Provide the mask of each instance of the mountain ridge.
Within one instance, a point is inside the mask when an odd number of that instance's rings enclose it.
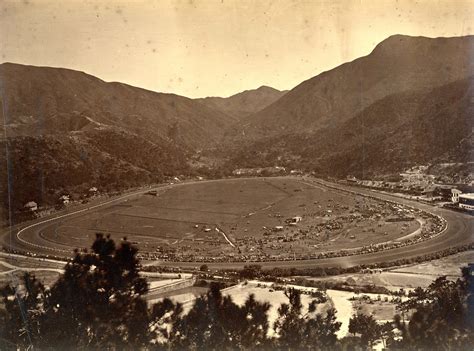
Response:
[[[330,124],[342,122],[384,96],[405,90],[439,86],[472,75],[474,71],[474,64],[470,59],[470,51],[474,44],[474,36],[443,38],[412,37],[399,35],[388,38],[377,45],[370,54],[343,64],[302,82],[277,101],[258,112],[249,116],[242,121],[243,126],[238,133],[252,139],[264,136],[279,135],[310,130],[315,131]],[[407,50],[390,49],[396,46],[404,46]],[[392,55],[393,50],[399,53]]]
[[[264,86],[223,98],[192,99],[169,93],[160,93],[118,82],[107,82],[83,72],[62,68],[30,66],[7,63],[0,65],[0,117],[5,122],[1,124],[0,144],[7,152],[0,154],[0,163],[7,172],[0,173],[0,185],[4,207],[20,213],[25,202],[37,199],[40,205],[53,205],[61,193],[67,192],[77,199],[92,185],[110,192],[160,181],[175,175],[196,175],[203,170],[212,176],[231,174],[236,167],[257,167],[281,165],[313,171],[320,175],[342,177],[352,174],[362,178],[397,172],[420,163],[469,162],[473,149],[474,62],[470,60],[474,36],[447,38],[408,37],[396,34],[379,43],[370,54],[334,68],[309,79],[287,92]],[[463,172],[471,172],[469,167],[461,168]]]
[[[1,114],[5,114],[5,125],[7,134],[13,136],[47,134],[73,131],[67,127],[80,120],[85,121],[86,117],[102,124],[131,130],[151,140],[155,138],[169,138],[168,132],[176,127],[178,133],[176,142],[187,148],[199,148],[219,139],[225,126],[232,122],[225,114],[202,105],[191,99],[174,94],[159,93],[118,82],[107,82],[84,72],[60,68],[29,66],[8,63],[0,65],[0,77],[3,108]]]
[[[232,117],[237,122],[249,115],[258,112],[274,102],[286,94],[287,90],[281,91],[265,85],[263,85],[255,89],[244,90],[244,91],[237,93],[228,97],[210,97],[195,99],[197,101],[209,107],[220,111]]]
[[[399,172],[419,164],[432,164],[448,162],[459,162],[468,164],[474,151],[474,143],[472,129],[474,122],[474,75],[439,87],[406,91],[389,95],[377,101],[343,123],[327,127],[315,132],[299,133],[264,138],[248,144],[234,153],[229,163],[239,167],[273,166],[277,165],[305,169],[325,176],[342,177],[353,175],[363,179]],[[458,177],[468,178],[473,172],[473,164],[463,170],[464,174]]]

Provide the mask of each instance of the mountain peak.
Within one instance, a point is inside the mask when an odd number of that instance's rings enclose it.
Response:
[[[379,43],[376,46],[372,52],[373,54],[382,53],[394,53],[398,55],[404,55],[407,51],[411,52],[423,50],[430,50],[433,46],[446,45],[451,45],[454,47],[472,40],[474,36],[470,35],[466,36],[450,37],[436,37],[436,38],[421,36],[413,36],[400,34],[396,34],[390,36]]]
[[[416,37],[404,35],[394,35],[379,43],[371,54],[341,65],[307,80],[295,87],[283,97],[262,110],[248,117],[243,123],[245,135],[251,138],[315,131],[337,122],[343,122],[376,101],[388,95],[404,91],[433,88],[474,75],[474,65],[470,58],[474,40],[474,36],[443,38]]]
[[[266,85],[262,85],[256,89],[254,90],[264,90],[273,91],[277,91],[277,92],[281,90],[279,90],[274,88]]]
[[[227,98],[217,97],[209,97],[197,99],[200,102],[214,109],[222,112],[237,119],[240,119],[263,109],[273,103],[286,93],[286,91],[280,91],[274,88],[264,85],[263,85],[255,89],[246,90],[228,97]]]

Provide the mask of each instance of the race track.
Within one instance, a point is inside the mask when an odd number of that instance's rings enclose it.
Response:
[[[448,227],[443,233],[431,239],[412,245],[377,252],[351,256],[309,260],[257,262],[264,267],[293,267],[297,268],[308,267],[347,267],[362,264],[370,264],[396,260],[404,258],[410,258],[443,250],[447,248],[468,244],[474,241],[472,222],[472,216],[466,214],[432,206],[390,195],[359,188],[352,187],[305,178],[304,180],[319,186],[326,186],[344,191],[350,191],[408,205],[439,215],[447,221]],[[60,225],[63,221],[82,215],[87,211],[106,210],[108,206],[112,206],[144,193],[151,189],[146,189],[127,194],[92,206],[64,213],[48,218],[39,220],[30,224],[11,228],[1,234],[0,243],[7,248],[25,251],[42,255],[51,255],[70,258],[74,247],[61,244],[43,238],[40,233],[45,229]],[[249,263],[241,262],[222,262],[217,263],[208,263],[209,268],[240,268]],[[198,267],[203,262],[159,262],[161,266],[186,267]],[[165,190],[181,184],[160,186],[158,190]],[[227,181],[221,180],[203,181],[212,182]],[[182,184],[201,183],[199,182],[187,182]]]

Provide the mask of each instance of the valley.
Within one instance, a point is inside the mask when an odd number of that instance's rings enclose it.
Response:
[[[41,350],[340,351],[465,350],[474,349],[474,92],[474,0],[440,1],[421,0],[255,1],[110,1],[6,0],[0,3],[0,168],[0,350]]]

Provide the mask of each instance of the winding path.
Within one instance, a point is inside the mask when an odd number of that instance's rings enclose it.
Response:
[[[234,243],[232,243],[226,234],[222,230],[217,227],[214,229],[224,237],[224,238],[229,244],[230,245],[235,248],[235,247]]]

